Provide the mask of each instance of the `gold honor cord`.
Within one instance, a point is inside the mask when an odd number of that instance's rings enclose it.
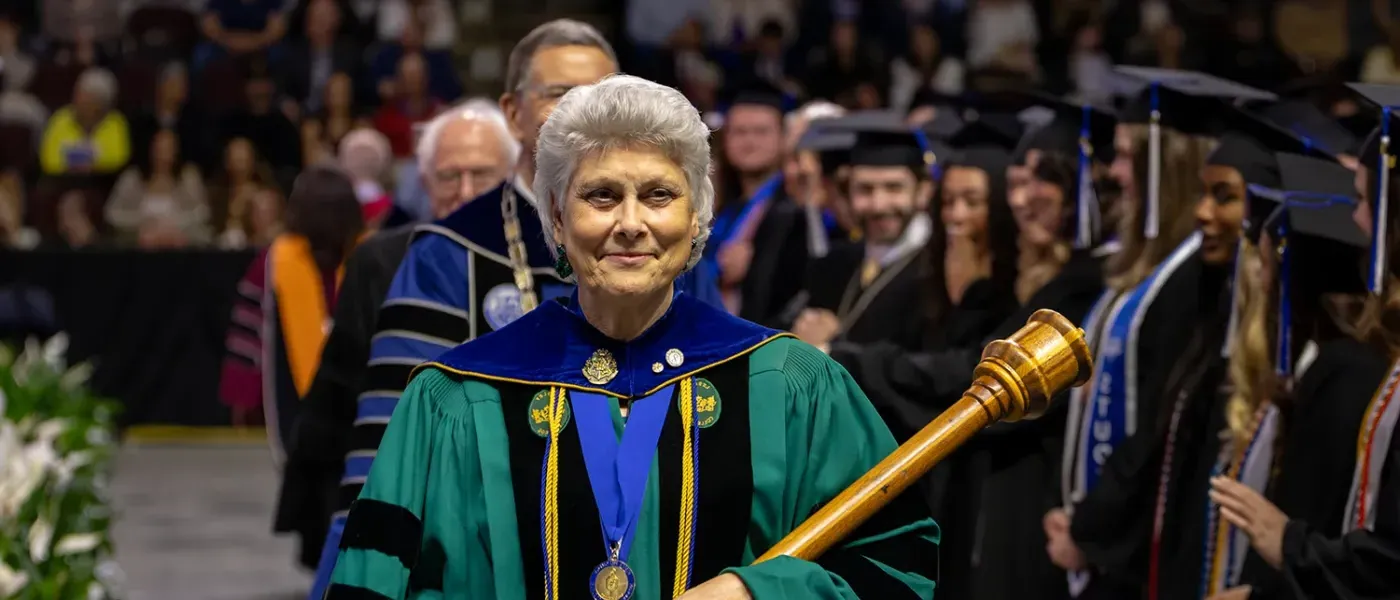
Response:
[[[538,306],[538,297],[534,289],[534,278],[529,266],[528,257],[521,236],[521,229],[513,179],[505,184],[503,191],[502,209],[503,227],[509,258],[514,276],[514,282],[520,293],[520,305],[522,314],[530,311]]]
[[[678,597],[686,592],[689,586],[692,567],[692,553],[694,541],[696,502],[698,483],[698,441],[699,433],[696,426],[695,411],[694,377],[687,377],[680,382],[680,397],[678,405],[684,434],[682,457],[682,488],[677,549],[672,598]]]
[[[672,597],[679,597],[689,588],[693,565],[693,550],[698,491],[698,428],[695,417],[696,398],[694,392],[694,378],[688,377],[680,381],[680,397],[678,405],[684,433],[684,447],[682,451],[682,482],[677,549]],[[547,600],[559,600],[559,520],[558,497],[559,493],[558,442],[565,420],[567,390],[561,387],[552,387],[549,392],[550,401],[548,406],[549,432],[543,469],[541,526],[545,556],[545,595]]]

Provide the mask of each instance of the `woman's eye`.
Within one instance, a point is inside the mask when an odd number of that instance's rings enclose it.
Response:
[[[616,196],[613,191],[605,188],[601,188],[590,191],[585,194],[585,198],[590,201],[609,201],[614,200]]]
[[[675,197],[675,195],[671,190],[664,188],[657,188],[648,193],[647,197],[654,200],[668,200]]]

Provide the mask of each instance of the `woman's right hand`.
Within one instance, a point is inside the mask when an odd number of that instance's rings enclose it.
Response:
[[[1068,571],[1081,571],[1087,567],[1087,562],[1082,553],[1075,543],[1070,533],[1070,518],[1067,512],[1062,508],[1055,508],[1047,513],[1043,520],[1043,525],[1047,538],[1047,552],[1053,564]]]

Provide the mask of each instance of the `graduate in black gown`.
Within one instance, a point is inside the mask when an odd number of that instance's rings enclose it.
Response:
[[[1102,289],[1101,262],[1089,248],[1072,249],[1076,234],[1077,164],[1070,158],[1052,154],[1038,163],[1023,202],[1012,207],[1019,231],[1017,240],[1021,269],[1011,292],[1018,306],[981,341],[973,345],[930,352],[907,352],[887,344],[861,347],[833,344],[829,352],[853,374],[899,437],[919,429],[958,398],[970,382],[970,374],[986,341],[1006,337],[1021,328],[1034,310],[1050,307],[1073,321],[1081,320]],[[1035,598],[1062,588],[1063,574],[1053,567],[1037,542],[1042,514],[1052,505],[1054,473],[1063,426],[1063,402],[1039,420],[993,425],[945,461],[946,481],[938,481],[929,498],[945,529],[941,593],[952,598]]]
[[[1395,124],[1384,120],[1363,146],[1354,186],[1361,199],[1352,215],[1360,229],[1371,234],[1365,275],[1370,294],[1355,319],[1353,333],[1360,342],[1330,350],[1335,359],[1323,360],[1324,345],[1294,391],[1300,412],[1309,400],[1317,403],[1295,427],[1310,439],[1293,441],[1295,426],[1291,426],[1278,477],[1267,498],[1224,480],[1215,482],[1212,497],[1220,503],[1223,516],[1247,535],[1255,553],[1246,568],[1251,588],[1236,597],[1263,598],[1400,598],[1400,442],[1393,434],[1400,407],[1395,401],[1397,371],[1382,365],[1398,354],[1391,299],[1397,286],[1394,261],[1400,254],[1394,236],[1385,231],[1400,225],[1395,189],[1389,183],[1395,173],[1393,156],[1382,139]],[[1400,87],[1353,85],[1362,96],[1383,107],[1400,106]],[[1325,266],[1336,272],[1347,273],[1344,257]],[[1299,447],[1290,459],[1288,448]],[[1345,229],[1344,222],[1328,229]]]
[[[725,164],[721,174],[721,186],[717,191],[721,200],[715,214],[712,237],[700,266],[717,274],[726,305],[732,313],[759,324],[774,323],[793,298],[804,286],[809,253],[805,210],[785,194],[781,169],[784,117],[792,102],[785,94],[765,82],[736,86],[732,92],[721,132]]]
[[[849,171],[848,190],[853,211],[865,233],[861,241],[836,245],[826,257],[814,263],[809,275],[808,305],[794,324],[793,332],[818,347],[837,342],[853,344],[889,343],[910,350],[978,343],[1014,306],[1008,303],[1010,284],[1014,276],[1015,225],[1004,197],[1005,151],[994,147],[972,149],[941,165],[940,201],[932,212],[928,209],[934,185],[922,148],[898,114],[867,112],[824,124],[827,130],[856,129],[855,145],[846,155]],[[911,328],[911,319],[923,323]]]
[[[1241,304],[1239,332],[1231,359],[1234,393],[1226,415],[1235,438],[1262,446],[1267,429],[1278,431],[1272,445],[1272,476],[1266,495],[1294,524],[1302,536],[1340,537],[1357,452],[1357,437],[1368,406],[1390,367],[1384,353],[1346,334],[1338,295],[1358,295],[1363,291],[1362,266],[1366,236],[1350,219],[1354,206],[1352,172],[1337,163],[1291,155],[1279,155],[1285,190],[1277,196],[1287,204],[1265,225],[1258,252],[1268,263],[1269,290]],[[1240,570],[1228,590],[1214,594],[1213,598],[1247,597],[1260,599],[1310,597],[1293,586],[1299,575],[1290,568],[1276,569],[1271,563],[1282,564],[1276,553],[1266,560],[1248,548],[1245,530],[1233,526],[1228,534],[1232,549],[1231,575]],[[1253,498],[1261,495],[1229,476],[1213,481],[1212,499],[1226,499],[1221,515],[1232,515],[1228,495],[1248,488]],[[1277,426],[1266,419],[1257,425],[1242,422],[1253,407],[1276,413]]]
[[[1257,231],[1264,215],[1248,199],[1247,185],[1280,186],[1276,151],[1309,152],[1306,143],[1242,108],[1219,102],[1211,110],[1196,117],[1220,123],[1221,141],[1200,171],[1205,192],[1196,207],[1200,230],[1199,247],[1172,279],[1188,278],[1190,295],[1170,296],[1170,302],[1192,302],[1197,314],[1173,325],[1189,335],[1183,351],[1177,355],[1164,382],[1159,411],[1153,420],[1139,424],[1140,433],[1122,440],[1097,471],[1098,482],[1074,508],[1074,517],[1061,538],[1052,534],[1051,552],[1062,551],[1055,562],[1074,569],[1087,568],[1120,582],[1136,581],[1146,586],[1149,599],[1202,598],[1208,580],[1203,577],[1220,550],[1207,545],[1212,510],[1206,497],[1211,478],[1219,468],[1228,394],[1223,391],[1229,364],[1224,354],[1232,322],[1231,278],[1237,248],[1250,231]],[[1074,557],[1066,561],[1063,544],[1072,541]],[[1199,80],[1191,80],[1181,87],[1203,85]]]

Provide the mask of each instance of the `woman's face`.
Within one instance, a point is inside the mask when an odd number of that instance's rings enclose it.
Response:
[[[821,206],[823,202],[822,193],[824,189],[822,178],[821,165],[817,153],[810,151],[797,151],[790,154],[784,162],[784,183],[787,193],[796,200],[804,205],[810,203]]]
[[[1361,165],[1354,172],[1354,183],[1359,200],[1353,210],[1352,217],[1354,222],[1369,238],[1372,234],[1373,216],[1369,185],[1372,169],[1365,165]]]
[[[152,165],[159,169],[167,169],[173,167],[177,159],[178,146],[175,134],[167,130],[156,133],[152,139],[150,152]]]
[[[918,24],[911,29],[910,38],[911,52],[921,60],[930,61],[937,57],[940,47],[939,40],[933,28],[926,24]]]
[[[580,287],[610,296],[636,296],[669,291],[675,279],[683,272],[691,254],[691,242],[700,232],[689,185],[681,166],[657,149],[645,147],[611,149],[581,157],[563,198],[554,198],[556,208],[554,236],[564,247]]]
[[[187,97],[188,85],[187,76],[182,72],[170,72],[159,84],[158,97],[168,104],[175,105],[183,104]]]
[[[1114,144],[1115,156],[1109,168],[1109,175],[1116,180],[1122,191],[1122,198],[1132,201],[1138,197],[1133,169],[1134,161],[1134,149],[1133,136],[1129,127],[1120,125],[1115,129]]]
[[[249,217],[250,228],[255,236],[262,235],[272,231],[281,220],[282,210],[282,200],[280,196],[275,190],[264,188],[253,195]]]
[[[1227,264],[1233,259],[1242,230],[1247,205],[1245,182],[1237,169],[1220,165],[1205,165],[1200,172],[1204,192],[1197,204],[1195,213],[1199,229],[1203,235],[1201,254],[1207,264]]]
[[[977,241],[984,239],[987,228],[990,194],[988,175],[983,170],[969,167],[951,167],[944,175],[940,206],[940,215],[948,238],[965,238]]]
[[[239,138],[229,142],[226,151],[225,169],[231,175],[246,175],[252,173],[254,162],[254,152],[251,144],[247,139]]]
[[[1013,214],[1019,228],[1021,244],[1033,247],[1048,247],[1058,241],[1066,203],[1065,191],[1058,185],[1032,176],[1025,190],[1022,201],[1017,205],[1013,205]]]

